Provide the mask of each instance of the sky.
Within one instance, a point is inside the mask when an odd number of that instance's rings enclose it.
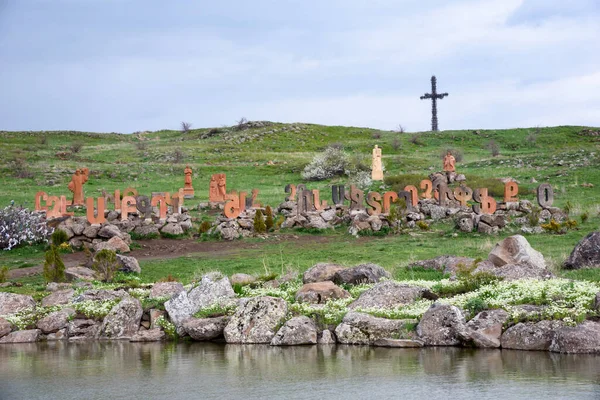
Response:
[[[438,91],[450,94],[438,103],[439,129],[490,129],[566,125],[600,126],[600,0],[220,0],[0,0],[0,130],[71,130],[126,133],[178,128],[183,120],[196,128],[232,125],[241,119],[394,129],[401,125],[409,132],[430,130],[431,102],[418,98],[430,90],[430,76],[437,75]]]

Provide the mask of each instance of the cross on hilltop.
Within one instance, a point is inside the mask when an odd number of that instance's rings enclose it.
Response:
[[[421,100],[426,99],[431,99],[432,101],[432,131],[438,131],[437,105],[437,99],[442,99],[448,95],[448,93],[444,93],[438,94],[437,91],[437,81],[435,76],[431,76],[431,87],[432,85],[431,93],[425,93],[425,95],[420,97]]]

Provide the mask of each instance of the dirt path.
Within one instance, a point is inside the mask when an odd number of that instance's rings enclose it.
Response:
[[[303,235],[299,236],[290,234],[271,236],[263,242],[233,241],[215,241],[201,242],[194,239],[163,239],[141,240],[135,241],[142,247],[133,250],[126,255],[132,256],[139,260],[165,259],[197,255],[208,254],[212,257],[229,256],[235,255],[246,249],[258,249],[267,244],[282,243],[288,243],[295,246],[314,243],[323,244],[331,242],[335,237]],[[9,271],[9,279],[15,279],[42,273],[43,267],[39,266],[15,269]],[[84,264],[87,259],[84,252],[80,251],[75,253],[62,255],[66,267],[78,266]]]

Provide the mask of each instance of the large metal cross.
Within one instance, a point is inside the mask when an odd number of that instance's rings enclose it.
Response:
[[[448,93],[444,93],[438,94],[437,91],[437,81],[435,76],[431,76],[431,87],[432,85],[431,93],[427,93],[423,96],[420,97],[420,99],[432,99],[432,131],[438,131],[437,105],[437,99],[442,99],[446,96],[448,96]]]

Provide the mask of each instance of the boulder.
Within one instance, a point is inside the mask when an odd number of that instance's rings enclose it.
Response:
[[[495,215],[483,214],[479,217],[479,221],[484,223],[492,227],[496,227],[500,229],[504,228],[506,224],[506,220],[504,216],[502,215]]]
[[[148,224],[146,225],[141,225],[136,227],[133,231],[136,234],[141,237],[155,236],[159,236],[159,231],[155,224]]]
[[[71,229],[76,236],[81,235],[82,235],[84,230],[86,226],[86,222],[87,222],[85,217],[74,217],[73,219],[72,217],[73,223]]]
[[[492,269],[490,272],[506,281],[525,279],[549,279],[554,277],[553,273],[544,268],[539,268],[526,262],[519,264],[506,264],[500,267]]]
[[[327,229],[332,227],[326,222],[323,219],[320,215],[316,214],[310,214],[308,215],[307,216],[308,220],[308,224],[306,224],[306,227],[308,228],[323,229]]]
[[[141,273],[141,269],[139,264],[136,258],[129,256],[124,256],[118,253],[116,256],[119,267],[119,271],[130,273]]]
[[[507,349],[530,350],[543,350],[548,351],[556,335],[556,331],[564,325],[561,321],[548,321],[544,320],[536,323],[531,322],[519,323],[507,329],[501,336],[501,347]]]
[[[54,292],[48,296],[44,297],[42,300],[42,306],[45,307],[59,305],[69,304],[73,299],[75,292],[73,289],[67,289],[65,290],[61,290]]]
[[[336,284],[350,284],[373,283],[377,283],[383,278],[390,278],[390,274],[380,266],[372,263],[368,263],[366,264],[361,264],[354,267],[341,270],[336,272],[333,279]]]
[[[113,307],[104,320],[100,329],[99,338],[114,339],[129,339],[138,331],[143,311],[140,301],[138,299],[131,297],[125,297],[120,303]]]
[[[68,323],[67,330],[67,334],[70,340],[78,340],[93,339],[96,337],[101,325],[101,323],[91,319],[74,319]]]
[[[192,339],[200,341],[205,341],[214,339],[223,336],[223,332],[230,319],[229,315],[213,318],[195,318],[191,317],[182,324],[185,331]]]
[[[38,329],[39,329],[45,334],[56,332],[67,327],[70,318],[75,315],[75,310],[68,308],[58,311],[52,312],[45,317],[39,320],[36,325]]]
[[[10,322],[3,318],[0,318],[0,338],[8,334],[12,331],[12,325]]]
[[[71,282],[79,280],[90,281],[96,280],[96,272],[91,269],[84,267],[69,267],[65,269],[65,276],[67,280]]]
[[[326,210],[321,212],[321,219],[322,217],[324,221],[329,222],[333,221],[336,217],[336,211],[334,208],[330,208]]]
[[[239,233],[236,229],[232,228],[222,228],[220,231],[222,239],[230,241],[237,239],[240,235]]]
[[[35,342],[39,340],[41,332],[39,329],[32,329],[30,330],[25,330],[15,331],[8,334],[0,339],[0,343],[4,344],[13,343],[26,343]]]
[[[184,291],[185,290],[183,284],[179,282],[157,282],[152,286],[149,297],[152,298],[170,298],[174,295]]]
[[[477,226],[477,232],[481,234],[488,235],[494,235],[498,233],[499,232],[499,228],[494,226],[491,226],[481,221],[480,221]]]
[[[475,347],[486,348],[499,348],[501,343],[500,340],[502,334],[503,324],[508,320],[508,313],[502,309],[496,309],[494,310],[488,310],[481,312],[478,314],[466,324],[467,337],[463,338],[464,341],[472,343]]]
[[[65,340],[68,339],[67,328],[62,328],[64,329],[61,329],[56,332],[50,333],[46,336],[46,340],[49,341]]]
[[[589,234],[577,244],[565,262],[564,267],[568,269],[578,269],[585,267],[600,268],[600,230]]]
[[[46,286],[46,291],[53,292],[55,292],[61,290],[69,289],[72,285],[69,283],[65,283],[49,282]]]
[[[465,319],[460,309],[454,306],[438,303],[434,303],[423,315],[417,327],[417,335],[427,346],[452,346],[460,344],[462,334],[464,338],[465,326]]]
[[[101,225],[97,224],[91,224],[93,225],[89,225],[83,230],[82,234],[88,238],[93,239],[97,237],[99,232],[101,228]]]
[[[562,353],[600,353],[600,322],[588,320],[574,327],[563,327],[558,329],[549,349],[550,351]]]
[[[25,295],[2,292],[0,292],[0,315],[4,315],[13,314],[23,310],[29,309],[33,309],[36,307],[36,303],[33,297]]]
[[[393,339],[385,338],[383,339],[379,339],[374,342],[373,345],[379,347],[405,348],[419,348],[424,346],[424,342],[416,339]]]
[[[121,299],[129,295],[123,290],[116,290],[96,289],[90,289],[82,293],[74,298],[73,301],[75,303],[86,301],[97,301],[102,302]]]
[[[180,224],[176,223],[167,223],[161,230],[161,232],[166,234],[173,235],[180,235],[184,234],[184,231]]]
[[[425,288],[406,285],[391,281],[384,281],[377,284],[363,293],[352,303],[347,308],[354,309],[360,308],[365,309],[371,308],[386,309],[395,308],[404,305],[410,304],[419,299],[424,297],[432,299],[437,298],[429,289]]]
[[[472,232],[474,227],[474,223],[473,218],[471,214],[468,214],[464,213],[466,214],[461,214],[457,215],[456,220],[456,225],[458,229],[462,232],[468,233]]]
[[[251,298],[239,306],[224,330],[224,336],[227,343],[270,343],[278,329],[285,320],[288,309],[286,301],[280,298],[276,298],[268,296]]]
[[[97,236],[109,239],[113,237],[117,237],[122,238],[122,234],[120,230],[117,226],[111,224],[107,224],[103,226],[102,226],[99,231],[98,230]]]
[[[461,267],[470,266],[474,263],[475,259],[466,257],[462,257],[449,255],[443,255],[431,259],[419,261],[410,264],[409,267],[421,267],[425,269],[432,269],[452,275],[456,274],[458,268]]]
[[[350,293],[336,285],[331,281],[324,281],[326,282],[305,283],[298,291],[296,295],[296,301],[300,302],[318,304],[323,304],[332,299],[338,299],[351,297]]]
[[[318,336],[317,343],[321,345],[327,345],[336,344],[336,339],[334,333],[327,329],[324,329]]]
[[[507,264],[518,264],[527,263],[536,268],[543,269],[546,267],[544,258],[542,254],[531,247],[526,238],[520,235],[515,235],[507,238],[498,243],[490,253],[488,258],[497,268]]]
[[[343,319],[341,324],[336,327],[335,332],[338,342],[344,344],[365,345],[369,345],[382,338],[394,338],[407,329],[407,324],[416,322],[413,320],[394,320],[376,317],[363,313],[351,311],[346,314]]]
[[[598,292],[595,297],[593,304],[594,309],[598,312],[600,312],[600,292]]]
[[[130,340],[132,342],[151,342],[162,341],[166,339],[166,334],[162,329],[158,328],[146,330],[140,330],[133,335]]]
[[[130,248],[122,238],[115,236],[104,242],[99,242],[93,245],[94,251],[98,252],[102,250],[109,250],[117,252],[124,253],[130,252]]]
[[[318,263],[304,272],[303,277],[303,283],[310,283],[328,281],[332,281],[334,277],[337,272],[342,270],[346,267],[336,264],[330,263]]]
[[[258,280],[255,276],[247,274],[241,273],[236,273],[231,276],[230,281],[232,285],[241,285],[243,286],[251,284],[256,282]]]
[[[271,341],[271,346],[279,346],[298,345],[313,344],[317,344],[317,330],[313,320],[305,316],[297,316],[299,317],[294,317],[287,321],[277,332]]]

